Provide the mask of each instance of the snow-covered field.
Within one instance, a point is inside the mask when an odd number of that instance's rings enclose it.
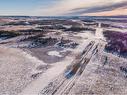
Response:
[[[26,35],[21,35],[4,40],[0,40],[0,95],[66,95],[123,95],[127,95],[127,84],[126,80],[127,76],[127,62],[126,58],[118,57],[120,56],[110,53],[105,52],[105,45],[107,44],[106,39],[103,35],[104,30],[108,29],[109,30],[115,28],[103,28],[102,25],[103,22],[86,22],[79,20],[70,20],[70,25],[66,25],[66,22],[62,25],[67,27],[57,27],[59,29],[53,29],[57,26],[50,25],[44,26],[52,28],[48,30],[44,30],[49,32],[40,33],[40,30],[35,32],[29,33]],[[71,27],[75,27],[73,29],[82,30],[77,32],[71,31],[64,31],[64,28],[71,29]],[[23,28],[20,25],[18,29]],[[50,23],[49,19],[46,23]],[[88,30],[86,28],[88,24]],[[33,28],[30,25],[29,28]],[[60,22],[56,20],[57,23]],[[15,26],[11,28],[15,28]],[[24,29],[28,28],[25,27]],[[60,24],[61,26],[61,21]],[[9,29],[12,30],[14,29]]]
[[[30,52],[24,51],[20,49],[16,48],[10,48],[9,45],[1,45],[0,48],[0,69],[1,73],[0,76],[0,86],[1,84],[0,91],[0,95],[17,95],[18,92],[21,95],[37,95],[52,79],[56,77],[63,72],[66,68],[66,67],[70,65],[75,58],[75,54],[77,54],[83,50],[86,45],[84,38],[83,39],[81,42],[84,42],[75,49],[69,49],[70,51],[74,51],[70,55],[64,58],[64,60],[57,62],[50,66],[52,67],[48,69],[48,64],[40,60],[36,57],[32,56]],[[50,51],[47,53],[49,56],[53,56],[62,57],[58,51]],[[36,69],[41,66],[43,66],[44,67],[40,70]],[[64,49],[64,50],[60,52],[64,52],[68,51],[68,49]],[[76,35],[79,36],[81,35]],[[39,74],[39,78],[38,76]],[[49,70],[46,70],[47,69]]]
[[[53,67],[49,69],[36,80],[25,88],[22,93],[18,94],[21,95],[38,95],[41,91],[45,87],[55,78],[64,72],[67,67],[67,66],[71,65],[72,61],[75,59],[76,55],[77,55],[84,50],[84,47],[86,47],[87,43],[90,43],[85,40],[87,39],[84,39],[84,36],[81,42],[84,42],[80,44],[76,49],[70,51],[73,51],[72,54],[68,55],[70,56],[65,57],[65,59],[63,61],[55,63],[54,65],[53,63]],[[61,57],[62,56],[58,54],[60,53],[56,51],[52,51],[48,52],[48,54],[54,56],[52,55],[57,56]],[[85,36],[86,33],[83,33],[81,34]],[[64,52],[67,50],[69,49],[65,49]]]
[[[32,75],[37,73],[40,72],[44,72],[44,70],[39,70],[41,71],[37,70],[38,65],[39,66],[45,66],[43,67],[47,68],[47,64],[46,64],[34,57],[23,51],[19,49],[13,48],[11,48],[0,46],[0,95],[18,95],[16,94],[22,91],[22,89],[23,89],[33,80]]]

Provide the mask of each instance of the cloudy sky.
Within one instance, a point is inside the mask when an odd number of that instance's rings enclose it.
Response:
[[[77,15],[82,16],[88,15],[93,16],[104,16],[121,15],[127,15],[127,0],[0,0],[0,15],[30,15],[35,16],[33,15],[40,16],[65,16],[63,15],[70,16],[74,15],[79,16]]]

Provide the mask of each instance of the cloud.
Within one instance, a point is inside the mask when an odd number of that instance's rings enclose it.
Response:
[[[127,8],[123,7],[125,8],[120,8],[110,11],[99,12],[93,13],[87,13],[81,15],[83,16],[110,16],[123,15],[127,15]]]
[[[118,3],[114,4],[106,5],[101,6],[103,5],[99,6],[96,6],[87,8],[83,8],[73,9],[70,13],[70,15],[81,15],[87,13],[94,13],[103,12],[112,11],[120,8],[124,8],[127,9],[124,7],[127,7],[127,1]]]
[[[127,6],[127,1],[125,0],[55,0],[56,2],[52,5],[46,7],[42,7],[40,6],[37,10],[37,11],[39,14],[40,15],[54,16],[65,15],[82,15],[92,13],[104,12],[116,10],[116,9],[125,6],[123,7]]]

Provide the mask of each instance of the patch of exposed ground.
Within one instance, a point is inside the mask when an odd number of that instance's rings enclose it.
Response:
[[[49,64],[58,62],[63,60],[70,52],[70,51],[61,52],[64,50],[60,48],[50,47],[46,47],[44,48],[31,48],[26,50],[30,51],[31,55],[32,55],[45,62],[45,63],[49,63]],[[60,53],[61,57],[57,56],[53,55],[55,56],[47,54],[51,51],[56,51]]]

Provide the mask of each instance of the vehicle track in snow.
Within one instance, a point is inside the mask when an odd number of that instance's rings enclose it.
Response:
[[[93,55],[95,55],[98,51],[98,49],[99,43],[95,43],[95,41],[91,41],[85,48],[81,54],[77,56],[77,57],[72,63],[70,67],[65,72],[61,74],[57,77],[44,88],[39,94],[40,95],[58,95],[69,94],[70,91],[75,84],[76,82],[80,77],[85,69],[86,66],[89,62]]]

